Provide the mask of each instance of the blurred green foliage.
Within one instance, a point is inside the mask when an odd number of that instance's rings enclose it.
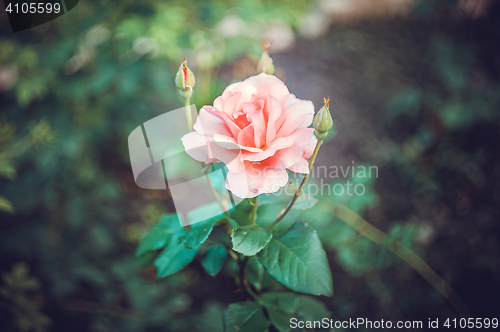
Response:
[[[31,331],[42,332],[47,330],[52,323],[49,317],[42,313],[41,310],[43,303],[43,299],[40,294],[34,293],[40,289],[40,281],[36,278],[29,275],[29,268],[24,262],[16,262],[9,273],[5,272],[2,273],[3,286],[0,289],[0,296],[6,303],[6,309],[13,314],[15,322],[20,331]]]
[[[455,42],[443,36],[437,36],[433,41],[429,49],[432,61],[430,69],[433,73],[433,80],[426,82],[416,82],[406,87],[392,99],[388,106],[386,124],[389,129],[409,121],[415,124],[412,129],[397,139],[398,144],[390,153],[390,158],[407,181],[411,182],[412,189],[437,199],[446,194],[441,175],[445,172],[456,175],[477,186],[482,168],[495,148],[473,137],[476,131],[490,131],[497,127],[500,120],[498,110],[500,106],[500,84],[476,67],[479,59],[474,57],[471,47],[466,44]],[[478,149],[470,149],[475,145]]]
[[[2,133],[2,137],[0,141],[0,176],[9,180],[14,181],[17,175],[15,167],[15,158],[22,154],[28,149],[33,146],[38,150],[43,146],[48,144],[54,140],[55,135],[46,119],[42,119],[38,124],[31,122],[28,124],[29,132],[26,136],[15,142],[15,124],[6,121],[0,122],[0,132]],[[0,196],[0,211],[5,211],[13,214],[14,210],[11,202],[6,198]]]
[[[212,0],[189,3],[185,1],[146,2],[114,1],[101,3],[81,1],[73,11],[50,23],[15,35],[11,34],[4,17],[0,39],[0,69],[9,79],[1,82],[0,155],[0,247],[2,251],[2,312],[0,316],[3,331],[25,330],[42,331],[54,324],[58,331],[221,331],[228,320],[221,318],[231,302],[229,309],[245,313],[249,306],[242,295],[230,293],[237,288],[232,278],[237,268],[220,245],[209,243],[200,249],[197,259],[181,272],[163,271],[164,276],[173,273],[163,282],[154,282],[156,275],[150,265],[155,256],[146,250],[163,248],[165,238],[146,238],[144,254],[139,258],[132,257],[138,242],[172,207],[164,193],[143,191],[135,187],[129,165],[126,137],[138,124],[181,105],[174,83],[174,74],[184,56],[197,76],[197,89],[192,99],[198,106],[211,103],[227,83],[217,77],[222,68],[248,54],[258,57],[261,32],[270,24],[277,21],[296,27],[311,5],[306,1],[233,1]],[[436,200],[447,195],[450,182],[457,178],[476,185],[482,184],[481,170],[490,159],[494,146],[480,147],[463,143],[486,124],[498,131],[499,86],[497,80],[486,77],[475,67],[480,60],[471,47],[440,35],[428,48],[431,72],[426,82],[410,82],[390,102],[383,117],[389,132],[404,121],[415,124],[400,137],[395,137],[389,159],[409,189]],[[294,308],[284,308],[279,298],[266,298],[269,316],[259,322],[269,321],[278,327],[282,318],[293,313],[304,319],[320,319],[324,317],[350,318],[368,297],[375,296],[374,305],[391,306],[396,297],[403,310],[409,310],[427,300],[441,300],[433,293],[417,289],[398,294],[398,287],[382,276],[404,263],[382,245],[375,244],[329,213],[329,198],[342,203],[362,215],[379,203],[375,179],[348,178],[331,183],[360,182],[367,188],[363,196],[336,195],[313,198],[306,195],[301,209],[295,209],[277,226],[283,231],[296,222],[306,221],[316,229],[339,280],[347,276],[359,293],[321,302],[302,295]],[[416,239],[421,231],[420,224],[390,219],[386,231],[389,241],[396,239],[418,253]],[[284,293],[285,288],[272,279],[255,257],[249,260],[248,279],[255,289]],[[257,214],[263,225],[268,225],[283,207],[280,202],[264,197]],[[233,217],[248,216],[250,205],[244,202],[233,213]],[[230,246],[223,238],[224,231],[214,229],[209,238]],[[434,4],[429,0],[418,9],[423,16],[433,12]],[[450,180],[441,177],[446,171],[455,176]],[[306,209],[315,204],[314,216]],[[388,311],[398,315],[398,311],[390,307]]]

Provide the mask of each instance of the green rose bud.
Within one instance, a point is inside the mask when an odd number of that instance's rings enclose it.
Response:
[[[327,132],[331,129],[333,125],[333,121],[329,109],[329,102],[330,98],[324,98],[324,105],[319,111],[314,118],[313,125],[315,129],[315,134],[318,139],[323,139],[327,136]]]
[[[262,72],[271,75],[273,75],[275,71],[272,58],[269,55],[267,49],[271,46],[272,42],[268,43],[264,42],[262,44],[263,52],[260,60],[259,61],[257,69],[258,72]]]
[[[195,77],[193,73],[189,68],[187,65],[187,60],[188,59],[184,58],[183,62],[182,62],[176,75],[175,82],[175,83],[177,87],[180,91],[184,91],[190,90],[190,91],[194,88],[196,81],[195,82]]]

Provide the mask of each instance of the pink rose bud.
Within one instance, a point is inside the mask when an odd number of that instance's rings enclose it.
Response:
[[[182,62],[176,75],[175,82],[175,83],[177,87],[180,91],[185,91],[190,90],[191,92],[193,87],[194,88],[196,81],[195,82],[195,77],[193,73],[189,68],[187,65],[187,60],[188,59],[184,58],[183,62]]]
[[[259,61],[257,69],[258,72],[262,72],[271,75],[273,75],[275,71],[272,58],[269,55],[267,49],[271,46],[272,42],[267,43],[263,42],[262,44],[263,52],[260,60]]]
[[[318,139],[323,139],[327,136],[327,132],[331,129],[333,125],[333,121],[329,109],[329,102],[330,98],[324,98],[324,105],[319,111],[314,118],[313,125],[315,129],[315,134]]]

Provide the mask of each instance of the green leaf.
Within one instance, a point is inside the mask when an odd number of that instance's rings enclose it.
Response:
[[[42,95],[47,91],[47,86],[46,81],[40,77],[36,78],[32,77],[30,78],[24,78],[18,81],[16,88],[16,96],[19,106],[23,108],[27,106],[33,99]]]
[[[186,248],[193,249],[197,250],[206,240],[212,231],[215,223],[215,220],[211,221],[205,222],[193,225],[191,229],[187,233],[184,239],[184,243]]]
[[[241,226],[233,230],[231,237],[232,242],[234,250],[246,256],[254,256],[260,251],[268,244],[272,237],[272,232],[265,229],[257,225],[244,225],[246,226]]]
[[[4,197],[0,196],[0,211],[4,211],[7,212],[12,213],[14,212],[14,208],[11,202]]]
[[[289,292],[265,292],[260,297],[267,308],[272,308],[279,309],[284,312],[292,314],[297,311],[299,296],[293,293]]]
[[[225,306],[218,302],[208,300],[206,304],[204,304],[202,314],[196,319],[196,323],[201,329],[196,330],[199,331],[222,332],[224,328],[222,318],[225,310]]]
[[[262,294],[261,299],[266,309],[272,324],[281,332],[286,332],[290,331],[290,319],[296,316],[297,307],[299,303],[299,296],[293,293],[285,293],[282,292],[278,293],[266,293]]]
[[[147,252],[165,247],[165,248],[156,259],[153,264],[157,267],[158,278],[162,278],[177,272],[191,262],[202,243],[205,242],[214,227],[215,221],[207,221],[194,226],[189,230],[180,226],[179,217],[175,214],[164,214],[159,222],[143,239],[140,244],[137,252],[137,256],[141,256]]]
[[[224,324],[226,332],[231,332],[235,331],[242,332],[266,332],[270,324],[265,316],[261,307],[256,302],[237,302],[229,305],[224,315]]]
[[[290,319],[296,316],[297,309],[299,300],[299,296],[293,293],[273,292],[262,294],[261,299],[268,313],[271,322],[278,330],[282,332],[286,332],[290,331]]]
[[[331,316],[331,313],[326,307],[323,303],[313,298],[306,296],[300,296],[299,298],[297,310],[297,316],[299,320],[310,321],[320,321],[324,318],[327,318]]]
[[[214,276],[218,274],[222,268],[226,260],[228,255],[225,247],[219,243],[208,248],[207,252],[201,261],[201,263],[206,272],[211,276]]]
[[[154,262],[154,264],[157,270],[157,279],[159,279],[173,274],[179,271],[192,261],[196,254],[197,250],[189,249],[185,246],[179,234],[175,234],[171,239],[168,244],[162,252],[156,259]]]
[[[324,304],[316,299],[305,296],[299,296],[293,293],[277,292],[263,293],[260,298],[267,311],[270,321],[279,331],[284,332],[290,331],[290,320],[295,317],[303,321],[320,321],[324,318],[330,317],[331,312],[327,310]]]
[[[290,321],[294,316],[295,315],[291,313],[287,313],[275,308],[266,308],[267,311],[271,322],[280,332],[286,332],[290,331],[291,327],[290,326]]]
[[[255,256],[249,258],[247,265],[246,272],[246,277],[248,282],[253,286],[254,286],[257,291],[261,291],[264,286],[264,279],[267,273],[262,265]]]
[[[309,194],[301,194],[303,195],[299,196],[292,208],[292,209],[299,210],[306,210],[312,208],[318,201],[319,200],[313,197]]]
[[[16,170],[13,161],[7,158],[0,158],[0,177],[4,177],[10,180],[14,180],[16,177]]]
[[[266,308],[267,311],[271,322],[280,332],[286,332],[290,331],[291,327],[290,326],[290,321],[294,316],[293,314],[284,312],[278,309],[274,308]]]
[[[178,218],[175,214],[164,214],[161,219],[159,223],[154,226],[150,231],[141,241],[138,249],[135,256],[140,256],[149,251],[160,249],[166,245],[171,238],[173,234],[182,230]]]
[[[208,237],[213,229],[215,221],[208,221],[196,224],[189,230],[181,228],[177,214],[164,214],[158,224],[154,226],[148,234],[142,239],[136,254],[138,256],[142,255],[148,251],[156,250],[166,246],[174,234],[181,235],[186,248],[197,250]]]
[[[284,332],[290,331],[290,320],[294,317],[304,321],[321,321],[321,319],[329,317],[331,313],[328,311],[323,303],[307,296],[301,296],[294,293],[284,292],[270,292],[268,293],[263,293],[260,298],[267,311],[270,321],[279,331]]]
[[[12,267],[10,273],[3,273],[2,278],[4,283],[11,287],[21,290],[28,291],[37,291],[40,287],[40,283],[38,279],[34,277],[29,276],[30,271],[29,267],[26,263],[22,262],[16,262]]]
[[[235,220],[231,218],[226,218],[228,223],[230,227],[231,228],[235,228],[239,227],[239,223]]]
[[[155,260],[154,264],[157,270],[157,279],[162,278],[175,273],[183,268],[192,261],[197,251],[185,247],[183,239],[186,234],[185,230],[181,227],[177,214],[164,214],[159,222],[143,240],[138,250],[138,255],[151,250],[155,250],[166,246],[165,248]]]
[[[278,204],[284,202],[284,199],[282,198],[282,194],[278,194],[274,193],[272,194],[263,194],[258,196],[258,205],[260,206],[267,205],[271,205]]]
[[[387,108],[387,117],[391,120],[403,114],[409,114],[413,115],[417,113],[420,108],[421,108],[423,96],[422,92],[418,87],[409,86],[392,98]]]
[[[269,243],[257,256],[270,275],[283,285],[291,290],[307,294],[333,296],[333,288],[331,272],[326,255],[316,232],[313,228],[306,224],[297,222],[282,234],[273,237]]]

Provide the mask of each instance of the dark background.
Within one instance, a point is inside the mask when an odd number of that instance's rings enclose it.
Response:
[[[194,100],[198,108],[213,101],[230,81],[254,75],[262,39],[274,40],[275,48],[270,49],[279,76],[299,98],[312,100],[318,110],[324,97],[331,96],[331,108],[338,134],[321,148],[318,165],[377,165],[380,176],[366,184],[368,193],[361,198],[337,197],[390,237],[399,240],[421,256],[458,293],[474,317],[499,317],[499,281],[500,125],[500,7],[496,1],[431,1],[369,4],[360,0],[357,6],[334,6],[323,3],[209,0],[199,2],[167,1],[80,3],[70,13],[41,26],[13,35],[5,13],[0,15],[0,209],[0,241],[1,255],[0,324],[2,331],[33,330],[46,331],[216,331],[222,328],[222,314],[228,303],[245,300],[236,290],[229,265],[216,279],[206,275],[197,259],[178,274],[156,282],[153,269],[133,255],[139,240],[171,205],[166,191],[142,190],[134,184],[128,157],[127,136],[136,126],[181,104],[172,81],[182,58],[186,57],[197,78]],[[332,266],[335,296],[321,299],[336,319],[363,318],[374,320],[422,320],[460,317],[452,305],[414,270],[388,250],[365,239],[341,221],[315,212],[289,216],[290,221],[304,217],[318,229]],[[312,22],[322,22],[324,28],[314,30]]]

